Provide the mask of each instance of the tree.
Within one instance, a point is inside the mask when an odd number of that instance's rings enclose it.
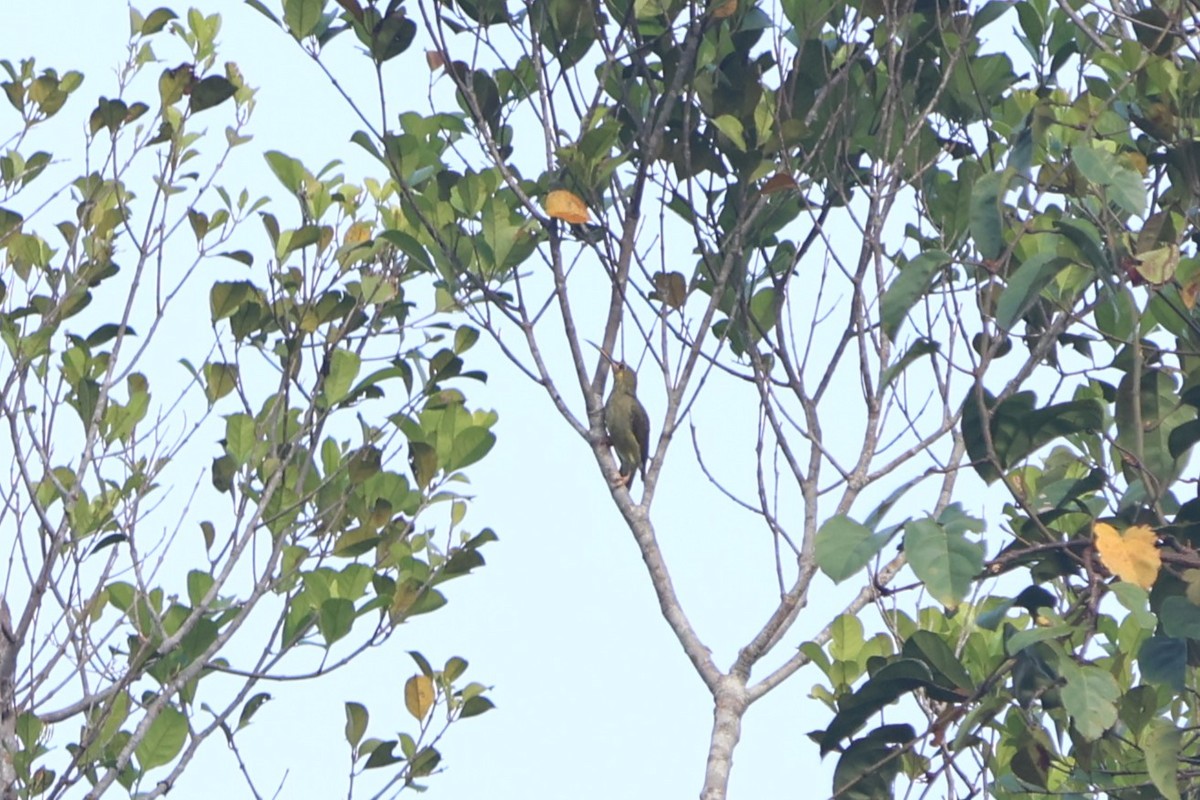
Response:
[[[480,550],[495,534],[467,527],[466,470],[492,449],[496,414],[472,408],[466,390],[484,375],[463,360],[480,334],[433,309],[424,272],[395,241],[386,193],[349,182],[332,162],[317,172],[276,149],[261,154],[289,195],[281,218],[266,199],[221,177],[249,141],[255,93],[234,64],[216,60],[220,16],[160,9],[130,12],[129,50],[113,87],[80,117],[87,122],[82,174],[71,175],[43,132],[48,119],[80,110],[83,74],[39,65],[31,58],[0,61],[11,133],[0,158],[0,249],[4,258],[0,336],[4,344],[0,411],[12,464],[2,510],[7,567],[0,590],[0,793],[4,798],[100,796],[115,790],[150,799],[170,792],[206,741],[231,747],[253,796],[261,780],[239,755],[248,724],[271,717],[270,688],[281,681],[318,680],[388,642],[403,621],[443,606],[442,584],[484,564]],[[362,781],[381,796],[413,786],[439,768],[438,742],[451,724],[490,709],[484,685],[463,680],[468,662],[456,656],[437,668],[415,650],[413,676],[402,682],[411,731],[386,740],[366,735],[393,725],[372,719],[364,697],[345,702],[350,794]]]
[[[644,561],[667,624],[711,695],[715,717],[700,797],[724,798],[745,711],[810,664],[820,669],[831,719],[811,736],[823,754],[838,752],[833,794],[882,798],[927,783],[940,794],[1178,796],[1195,793],[1200,504],[1189,499],[1188,453],[1200,434],[1197,385],[1196,112],[1200,81],[1191,4],[1171,1],[1121,9],[1071,0],[962,3],[951,0],[611,2],[446,0],[440,3],[284,0],[281,13],[250,1],[315,59],[352,37],[377,81],[378,106],[345,95],[364,127],[353,139],[379,161],[395,192],[391,236],[406,260],[435,272],[441,298],[495,338],[511,361],[544,389],[568,427],[590,448]],[[775,547],[779,603],[734,656],[718,661],[676,594],[658,534],[671,518],[654,493],[686,433],[718,493],[755,512]],[[640,368],[640,392],[651,388],[651,456],[640,496],[622,486],[601,418],[608,363],[587,342]],[[393,114],[383,68],[420,38],[435,85],[428,111]],[[796,641],[793,627],[824,580],[857,582],[857,595],[811,642]],[[758,418],[750,441],[725,420],[694,426],[705,401]],[[706,454],[737,446],[756,457],[753,476],[724,473]],[[902,720],[867,726],[899,700]],[[608,294],[603,315],[594,310],[598,284]]]

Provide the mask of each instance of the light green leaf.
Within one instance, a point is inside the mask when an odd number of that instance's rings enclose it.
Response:
[[[1140,737],[1139,745],[1145,755],[1147,772],[1154,785],[1166,800],[1180,800],[1181,796],[1178,785],[1178,775],[1182,737],[1182,731],[1167,719],[1155,718],[1150,721]]]
[[[284,0],[284,23],[292,35],[297,39],[302,39],[312,34],[321,19],[325,2],[321,0]]]
[[[345,398],[358,374],[361,364],[361,360],[357,353],[347,350],[337,348],[330,357],[328,373],[324,383],[324,397],[327,404],[331,407]]]
[[[1087,740],[1096,741],[1116,723],[1118,717],[1116,704],[1121,696],[1121,690],[1114,677],[1105,669],[1094,666],[1080,666],[1066,658],[1060,661],[1060,672],[1066,683],[1061,692],[1063,705],[1073,718],[1075,727]]]
[[[969,592],[974,578],[982,571],[984,551],[983,544],[967,540],[961,532],[952,532],[929,518],[908,523],[905,527],[904,549],[913,570],[933,597],[950,608],[955,608]]]
[[[839,583],[859,572],[876,556],[895,532],[885,535],[878,534],[861,524],[843,515],[836,515],[825,521],[817,532],[815,546],[815,554],[818,566],[832,580]]]
[[[135,749],[135,754],[141,770],[145,771],[170,763],[182,749],[187,737],[187,717],[174,706],[169,705],[164,707],[151,724],[145,736]]]

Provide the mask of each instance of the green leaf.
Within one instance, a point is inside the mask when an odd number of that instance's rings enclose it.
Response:
[[[188,597],[193,606],[199,606],[203,599],[214,583],[214,579],[211,574],[200,570],[192,570],[188,572],[187,581]]]
[[[984,551],[982,543],[968,541],[961,533],[954,533],[930,519],[924,519],[905,524],[904,549],[913,570],[933,597],[949,608],[956,608],[969,591],[974,579],[982,570]]]
[[[990,173],[977,179],[972,189],[970,204],[970,231],[975,240],[976,248],[985,259],[998,259],[1005,249],[1004,230],[1004,210],[1003,197],[1011,176],[1010,171],[1006,171]]]
[[[361,360],[357,353],[343,349],[336,349],[330,356],[328,369],[323,386],[323,394],[327,406],[331,407],[347,397],[350,389],[356,379],[361,366]]]
[[[265,692],[259,692],[254,695],[245,702],[239,716],[237,729],[240,730],[248,725],[259,708],[272,698],[270,694]]]
[[[365,706],[356,702],[345,702],[346,719],[345,732],[346,739],[352,748],[357,748],[366,730],[369,720],[369,712]]]
[[[1065,708],[1072,716],[1076,730],[1088,740],[1094,741],[1098,739],[1117,722],[1117,702],[1121,696],[1121,690],[1115,678],[1103,668],[1088,665],[1080,666],[1066,658],[1060,661],[1060,671],[1066,683],[1061,692],[1062,701]]]
[[[293,194],[298,194],[304,186],[307,171],[301,162],[279,151],[272,150],[264,153],[264,157],[272,171],[284,187]]]
[[[1170,637],[1200,641],[1200,607],[1190,602],[1185,596],[1175,595],[1166,598],[1159,607],[1158,616],[1164,633]]]
[[[907,724],[877,729],[867,736],[852,742],[839,757],[833,776],[833,796],[841,800],[890,800],[893,796],[893,784],[902,766],[902,760],[897,757],[897,749],[889,739],[900,738],[910,732],[905,742],[916,738],[914,729]],[[886,733],[882,735],[876,735],[887,728],[900,729],[900,734]]]
[[[162,30],[170,20],[177,18],[177,14],[172,10],[164,7],[160,7],[149,13],[145,18],[141,26],[140,33],[144,36],[152,35]]]
[[[889,388],[906,369],[921,358],[925,356],[933,355],[940,352],[940,343],[924,338],[920,338],[909,347],[902,356],[887,367],[883,374],[881,381],[882,388]]]
[[[492,432],[482,427],[472,427],[459,432],[454,438],[450,457],[445,467],[448,471],[462,469],[483,459],[495,444],[496,438]]]
[[[356,613],[353,602],[344,598],[331,598],[324,601],[321,605],[318,620],[318,629],[329,646],[346,635],[351,631]]]
[[[1138,651],[1138,664],[1143,680],[1150,683],[1169,687],[1178,692],[1184,692],[1187,670],[1187,658],[1188,648],[1186,640],[1163,636],[1152,636],[1144,641]]]
[[[236,282],[215,282],[210,292],[210,304],[211,318],[214,323],[222,319],[232,316],[248,298],[252,297],[257,291],[255,286],[247,281],[238,281]]]
[[[964,667],[942,636],[928,630],[917,630],[905,640],[902,650],[902,655],[909,658],[915,658],[925,662],[937,677],[945,677],[951,686],[961,690],[966,695],[974,691],[974,683]]]
[[[234,95],[238,89],[225,77],[213,75],[205,78],[192,86],[189,103],[189,107],[192,113],[197,113],[220,104]]]
[[[237,365],[219,362],[212,362],[205,365],[203,369],[205,380],[205,392],[210,404],[214,403],[219,399],[231,393],[238,384],[239,372]]]
[[[150,725],[145,736],[135,749],[135,754],[141,770],[145,771],[170,763],[177,756],[184,746],[187,735],[187,717],[173,705],[166,705]]]
[[[284,6],[283,21],[290,33],[297,39],[302,39],[311,35],[319,23],[324,9],[325,0],[284,0]]]
[[[739,119],[731,115],[726,114],[717,117],[712,120],[717,129],[728,138],[740,151],[745,152],[747,149],[743,126]]]
[[[257,442],[256,425],[254,419],[243,413],[231,414],[226,419],[226,450],[240,467],[248,462]]]
[[[918,688],[937,688],[927,664],[915,659],[900,659],[884,665],[861,687],[848,697],[843,698],[838,712],[827,728],[820,736],[820,750],[823,755],[836,748],[841,740],[854,734],[872,716],[904,695]]]
[[[1016,323],[1034,304],[1043,290],[1070,262],[1051,251],[1038,251],[1024,261],[1011,276],[996,306],[995,319],[997,326],[1003,330],[1010,331]]]
[[[1141,217],[1146,211],[1146,191],[1141,177],[1138,172],[1121,164],[1113,153],[1083,145],[1073,147],[1071,153],[1074,164],[1088,181],[1105,189],[1106,197],[1127,213]]]
[[[815,544],[815,556],[819,568],[837,584],[856,574],[873,560],[897,530],[893,529],[885,535],[878,534],[861,524],[843,515],[836,515],[825,521],[817,532]]]
[[[951,261],[951,257],[943,251],[929,251],[919,254],[902,268],[899,274],[886,289],[881,300],[881,321],[883,332],[890,340],[895,341],[897,332],[911,310],[928,292],[935,276]]]
[[[1171,722],[1161,718],[1155,718],[1150,721],[1140,738],[1139,745],[1145,757],[1147,772],[1154,785],[1166,800],[1180,800],[1181,796],[1178,784],[1178,775],[1182,742],[1182,731]]]

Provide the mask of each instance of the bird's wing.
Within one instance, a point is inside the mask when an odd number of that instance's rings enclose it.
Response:
[[[649,456],[649,449],[650,429],[648,415],[641,403],[635,399],[632,415],[632,429],[640,449],[640,457],[638,466],[644,481],[645,477],[645,463]]]

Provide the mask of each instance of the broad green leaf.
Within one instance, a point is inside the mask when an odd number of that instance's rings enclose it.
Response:
[[[1006,331],[1012,330],[1017,321],[1033,306],[1043,290],[1069,262],[1055,253],[1042,250],[1035,253],[1024,261],[1012,275],[996,306],[995,319],[997,326]]]
[[[966,670],[949,645],[942,636],[927,630],[918,630],[905,640],[902,651],[902,656],[918,659],[925,662],[936,676],[944,676],[952,686],[963,691],[964,695],[974,692],[974,684]]]
[[[1141,217],[1146,211],[1146,192],[1141,176],[1135,171],[1121,164],[1113,153],[1083,145],[1072,148],[1071,154],[1074,163],[1084,177],[1092,183],[1105,189],[1106,197],[1127,213]]]
[[[238,365],[218,362],[210,362],[204,366],[203,370],[205,379],[205,392],[210,404],[214,403],[219,399],[229,394],[236,388],[239,376]]]
[[[961,533],[955,534],[930,519],[913,521],[905,525],[904,548],[912,569],[932,596],[948,608],[955,608],[969,592],[974,579],[982,571],[984,551],[983,544],[969,541]]]
[[[1163,636],[1152,636],[1144,641],[1138,651],[1138,664],[1143,680],[1153,684],[1167,686],[1178,692],[1184,691],[1186,677],[1188,645],[1186,640]]]
[[[919,660],[906,658],[894,661],[882,667],[861,687],[842,701],[840,709],[821,736],[821,753],[825,754],[836,748],[839,742],[857,732],[871,717],[904,695],[919,688],[928,690],[937,688],[928,666]]]
[[[273,173],[287,190],[294,195],[300,192],[304,186],[307,171],[301,162],[279,151],[272,150],[264,153],[264,157]]]
[[[332,353],[329,359],[328,371],[325,377],[323,388],[323,393],[326,404],[331,407],[346,398],[358,374],[361,364],[361,360],[357,353],[339,348]]]
[[[1182,742],[1182,731],[1171,722],[1160,717],[1151,720],[1139,738],[1139,745],[1145,756],[1148,775],[1165,800],[1180,800],[1181,796],[1178,783]]]
[[[321,603],[318,621],[318,627],[327,645],[331,645],[349,633],[352,628],[356,613],[353,601],[343,598],[332,597]]]
[[[289,32],[297,39],[302,39],[309,36],[313,33],[321,19],[324,10],[325,0],[284,0],[284,6],[283,21]]]
[[[881,323],[884,334],[894,342],[898,331],[912,309],[928,292],[935,276],[951,261],[951,257],[943,251],[928,251],[922,253],[903,266],[898,275],[886,289],[881,299]]]
[[[1060,671],[1067,684],[1062,688],[1061,696],[1064,706],[1073,719],[1076,730],[1087,739],[1093,741],[1098,739],[1117,722],[1116,702],[1120,699],[1121,689],[1111,674],[1103,668],[1089,665],[1080,666],[1066,658],[1060,664]]]
[[[233,83],[221,76],[212,75],[192,85],[189,103],[189,107],[192,113],[196,113],[218,105],[235,95],[237,90]]]
[[[226,419],[226,450],[234,459],[239,466],[247,463],[257,443],[256,425],[253,419],[249,415],[242,413],[229,415]]]
[[[482,427],[471,427],[458,433],[454,438],[450,458],[445,465],[446,470],[455,470],[462,469],[482,459],[491,449],[494,445],[496,440],[495,434]]]
[[[985,259],[998,259],[1005,249],[1005,242],[1003,234],[1005,226],[1003,196],[1007,189],[1011,174],[1006,171],[989,173],[977,179],[972,189],[970,205],[970,231],[975,240],[975,247]]]
[[[232,316],[246,300],[255,295],[257,291],[254,285],[247,281],[238,281],[236,282],[215,282],[210,292],[210,304],[211,318],[214,323],[222,319]]]
[[[815,544],[815,555],[817,563],[821,570],[837,584],[856,574],[874,559],[895,532],[891,531],[888,535],[881,535],[845,516],[838,515],[828,519],[817,532]]]
[[[146,771],[172,762],[182,749],[186,741],[188,729],[187,719],[185,715],[172,705],[166,705],[150,725],[144,737],[134,750],[140,769]]]

